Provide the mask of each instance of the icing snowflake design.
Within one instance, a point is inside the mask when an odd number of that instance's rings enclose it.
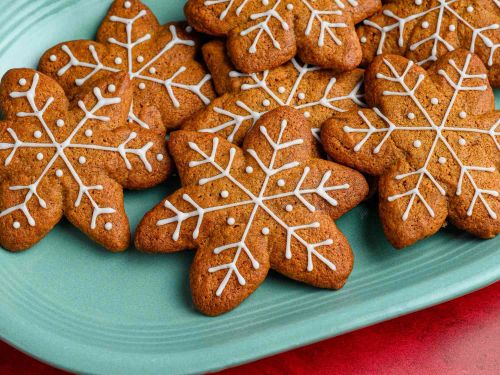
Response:
[[[130,80],[136,82],[135,99],[131,104],[129,115],[129,121],[134,122],[146,129],[151,128],[151,124],[140,118],[138,113],[143,103],[142,97],[147,97],[160,88],[166,92],[171,103],[175,109],[182,109],[183,105],[178,98],[178,92],[190,92],[204,105],[210,104],[212,94],[203,91],[211,79],[210,74],[206,74],[196,83],[185,83],[188,74],[198,74],[202,69],[198,64],[192,65],[191,56],[186,59],[186,64],[179,60],[176,64],[182,63],[173,73],[167,72],[163,66],[170,58],[169,53],[175,53],[175,48],[179,46],[195,47],[194,40],[180,38],[178,25],[168,25],[168,31],[171,37],[168,41],[163,42],[164,36],[154,36],[149,31],[137,37],[136,25],[140,22],[148,22],[152,12],[138,1],[125,1],[122,8],[127,16],[110,15],[107,19],[118,27],[123,27],[124,33],[109,37],[105,42],[110,46],[123,50],[113,58],[108,54],[116,52],[116,48],[106,49],[97,49],[94,44],[85,44],[90,56],[79,57],[75,51],[82,47],[81,42],[69,42],[58,47],[66,56],[67,63],[59,68],[56,73],[57,77],[62,77],[72,70],[76,69],[80,72],[85,69],[84,73],[78,73],[74,81],[75,86],[81,86],[101,73],[114,73],[124,71],[128,73]],[[156,38],[160,40],[154,43],[162,43],[161,48],[150,57],[146,46],[153,50],[157,47],[149,45]],[[55,63],[64,57],[52,50],[48,61]],[[120,1],[116,1],[112,9],[117,8]],[[189,34],[192,30],[189,25],[185,30]],[[157,109],[161,112],[166,110],[159,105]],[[140,4],[135,7],[134,2]],[[163,114],[164,118],[169,115]]]
[[[484,63],[491,67],[494,62],[494,55],[500,44],[494,41],[499,38],[492,38],[500,26],[497,18],[495,23],[482,26],[475,25],[468,16],[478,12],[482,14],[483,10],[461,0],[440,0],[428,2],[429,5],[425,5],[423,0],[414,0],[412,6],[415,10],[405,17],[401,17],[390,9],[383,9],[382,14],[390,20],[382,19],[378,15],[370,19],[364,20],[364,24],[369,28],[374,28],[381,34],[376,51],[376,55],[387,53],[396,52],[385,50],[390,48],[390,44],[386,44],[388,37],[392,33],[397,33],[397,44],[400,48],[406,45],[405,35],[409,35],[410,27],[414,30],[420,28],[419,33],[429,29],[429,33],[425,33],[419,41],[411,39],[407,48],[416,54],[416,62],[420,65],[425,65],[434,62],[443,54],[440,48],[444,47],[447,51],[451,51],[458,47],[455,40],[458,36],[459,31],[461,27],[467,35],[467,46],[462,43],[461,47],[469,49],[474,54],[479,42],[482,44],[481,48],[486,48],[488,56]],[[367,37],[361,36],[361,43],[367,43]],[[495,0],[496,6],[499,9],[499,3]],[[401,2],[401,6],[407,6]],[[435,22],[428,22],[435,19]],[[362,30],[361,34],[366,33]]]
[[[239,16],[245,9],[248,5],[260,6],[262,10],[250,15],[250,20],[256,22],[239,33],[242,36],[252,35],[253,41],[248,51],[253,54],[256,53],[259,42],[264,33],[271,39],[274,48],[279,49],[281,48],[280,44],[271,29],[270,22],[276,20],[284,31],[288,31],[291,27],[285,20],[280,13],[284,9],[290,12],[295,8],[294,4],[295,0],[291,1],[276,0],[270,8],[270,0],[244,0],[237,6],[234,0],[207,0],[203,3],[209,7],[214,5],[223,4],[227,4],[218,17],[223,21],[227,16],[229,12],[234,11],[234,16]],[[329,9],[325,10],[317,9],[314,0],[299,0],[309,15],[309,19],[303,35],[309,36],[315,23],[319,25],[320,30],[317,42],[319,47],[325,46],[325,38],[330,38],[337,46],[342,44],[334,29],[349,27],[345,22],[331,22],[331,16],[339,16],[343,14],[342,10],[347,7],[343,1],[337,0],[331,2],[335,9]],[[358,2],[354,0],[348,0],[347,4],[353,7],[357,6]]]
[[[387,58],[382,61],[389,70],[390,74],[377,73],[376,78],[397,85],[398,91],[387,90],[383,91],[383,96],[398,96],[408,98],[417,109],[418,113],[408,112],[405,117],[416,124],[410,126],[399,124],[386,113],[374,108],[375,115],[384,122],[385,127],[377,127],[362,110],[358,112],[367,128],[354,128],[348,125],[344,125],[344,132],[362,134],[363,138],[354,146],[354,151],[359,152],[371,137],[383,135],[382,139],[372,150],[375,154],[379,153],[387,141],[400,132],[429,132],[432,136],[432,142],[424,161],[417,169],[395,175],[396,180],[408,180],[408,190],[388,197],[389,202],[406,199],[406,208],[402,216],[403,221],[407,221],[417,199],[424,205],[430,217],[435,217],[435,210],[426,199],[421,189],[426,179],[444,196],[448,193],[437,170],[434,174],[436,160],[441,165],[455,163],[460,172],[458,178],[454,183],[456,187],[455,193],[458,197],[463,193],[465,183],[472,187],[473,194],[466,212],[469,217],[473,215],[475,208],[478,204],[482,205],[492,219],[498,219],[498,213],[492,209],[488,199],[500,197],[498,191],[482,187],[475,176],[479,174],[496,172],[495,164],[482,165],[470,164],[462,160],[460,148],[468,147],[467,137],[482,136],[490,139],[500,152],[500,119],[492,119],[479,120],[483,124],[479,128],[474,120],[462,125],[468,114],[455,108],[461,94],[476,91],[485,91],[489,87],[485,84],[477,85],[477,80],[487,80],[486,74],[473,74],[469,73],[472,55],[467,54],[462,64],[453,58],[448,59],[448,70],[440,69],[438,73],[454,91],[443,111],[443,115],[437,120],[426,104],[419,98],[421,84],[426,79],[424,74],[419,74],[417,80],[408,77],[414,66],[413,61],[408,61],[405,69],[401,73]],[[431,107],[442,105],[439,98],[434,97],[429,99]],[[423,146],[423,142],[416,138],[411,145],[415,150]],[[444,146],[451,159],[437,153],[438,148]],[[458,142],[452,142],[449,137],[453,134],[458,137]],[[417,177],[416,182],[411,182],[413,176]],[[456,74],[457,80],[453,79]]]
[[[358,106],[365,106],[364,102],[362,71],[358,70],[337,76],[328,73],[329,71],[316,66],[299,63],[295,58],[291,62],[279,68],[258,73],[245,74],[234,70],[229,73],[229,77],[241,81],[239,93],[233,93],[234,99],[228,107],[228,101],[223,97],[214,101],[212,106],[206,108],[203,112],[208,115],[213,114],[217,116],[217,123],[213,126],[207,127],[207,122],[202,118],[194,124],[198,131],[225,136],[229,141],[238,143],[262,116],[269,111],[279,107],[290,106],[302,112],[304,116],[313,126],[311,130],[315,138],[319,141],[319,126],[327,118],[335,113],[344,112]],[[322,87],[321,97],[309,92],[308,86],[313,83]],[[286,72],[287,80],[282,80],[278,86],[268,83],[276,81],[281,72]],[[337,88],[337,80],[352,80],[354,84],[349,84],[346,89],[344,84]],[[257,90],[262,101],[256,106],[252,104],[256,96]],[[289,77],[295,77],[289,88],[285,87]]]
[[[193,267],[201,279],[212,279],[208,298],[214,298],[227,308],[226,299],[233,300],[232,293],[237,285],[236,295],[246,295],[262,282],[269,267],[290,276],[293,269],[293,278],[324,288],[339,288],[343,283],[336,283],[332,280],[345,280],[350,272],[350,249],[332,221],[361,202],[368,190],[366,183],[360,174],[329,161],[310,158],[313,151],[313,136],[306,133],[302,139],[297,137],[307,126],[306,122],[298,125],[299,114],[291,108],[281,108],[263,117],[247,137],[244,151],[224,139],[193,132],[174,132],[171,149],[186,185],[151,211],[139,226],[136,244],[145,251],[156,251],[160,248],[171,251],[192,247],[198,247]],[[215,231],[220,231],[220,235],[210,236]],[[151,243],[152,236],[160,242]]]
[[[133,169],[131,158],[138,158],[144,169],[150,173],[154,170],[148,155],[157,148],[152,140],[142,140],[138,133],[131,130],[124,134],[121,143],[115,146],[110,146],[109,135],[103,134],[94,124],[106,124],[117,121],[101,113],[122,103],[122,96],[105,96],[98,86],[92,90],[94,104],[90,105],[83,100],[78,101],[78,107],[82,115],[73,123],[73,118],[59,118],[52,125],[53,111],[59,111],[57,100],[53,95],[44,100],[45,92],[39,93],[42,79],[46,79],[36,72],[26,70],[26,75],[29,71],[33,76],[19,79],[18,86],[27,90],[10,92],[9,97],[16,101],[25,101],[30,110],[18,112],[16,116],[19,120],[28,119],[38,125],[39,130],[35,130],[32,136],[27,134],[23,127],[12,121],[6,129],[6,134],[0,144],[0,151],[6,151],[3,167],[8,171],[13,161],[36,153],[36,162],[41,172],[29,185],[15,185],[8,188],[11,193],[23,192],[23,199],[16,204],[0,212],[0,218],[21,213],[30,227],[38,225],[32,213],[32,209],[38,206],[47,211],[48,204],[39,190],[46,180],[55,178],[62,180],[70,177],[78,187],[78,193],[73,203],[74,208],[80,207],[83,202],[90,204],[89,228],[96,231],[98,220],[101,216],[109,217],[117,212],[117,207],[102,206],[93,193],[103,191],[104,185],[90,185],[85,182],[86,178],[80,171],[84,170],[89,171],[87,164],[93,164],[93,160],[86,160],[93,153],[110,153],[119,156],[129,172]],[[113,220],[103,222],[103,228],[107,231],[113,230]],[[23,227],[18,219],[12,222],[12,226],[16,231]],[[107,88],[108,93],[116,93],[117,87],[111,83]],[[155,156],[158,162],[167,157],[160,153]],[[137,139],[142,143],[142,147],[132,147],[130,143],[137,143]],[[74,154],[81,151],[81,156],[75,160]],[[89,139],[84,144],[82,139]],[[6,141],[9,136],[11,141]]]

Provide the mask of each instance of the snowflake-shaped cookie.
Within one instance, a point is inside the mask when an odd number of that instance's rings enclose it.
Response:
[[[164,139],[165,133],[150,131],[134,125],[124,126],[132,97],[132,88],[127,75],[123,73],[108,77],[103,81],[97,81],[90,91],[82,93],[81,99],[70,105],[61,87],[49,77],[28,68],[9,71],[3,79],[0,89],[2,110],[6,118],[1,124],[0,141],[0,244],[6,248],[14,251],[26,249],[41,240],[57,223],[64,216],[90,237],[112,251],[121,251],[128,247],[130,236],[128,221],[124,209],[122,186],[135,189],[149,187],[163,181],[170,169],[170,164]]]
[[[189,23],[199,31],[218,36],[227,36],[228,51],[237,70],[247,73],[257,72],[277,67],[288,61],[297,54],[304,62],[334,69],[338,71],[348,71],[358,66],[361,61],[361,48],[354,28],[355,24],[375,13],[381,6],[380,0],[188,0],[185,11]]]
[[[213,75],[216,88],[220,94],[227,93],[216,99],[207,107],[185,122],[183,129],[217,134],[239,145],[248,131],[259,119],[264,114],[273,109],[284,106],[291,106],[300,111],[308,120],[315,137],[319,138],[319,127],[327,119],[336,113],[346,111],[364,105],[362,89],[363,71],[358,69],[342,74],[334,75],[332,71],[301,63],[294,59],[289,63],[275,69],[261,73],[244,74],[236,71],[226,57],[224,45],[220,42],[210,42],[205,45],[203,49],[206,62]]]
[[[416,62],[425,68],[435,61],[441,56],[457,48],[464,48],[478,55],[489,70],[489,76],[492,87],[500,87],[500,62],[496,53],[497,49],[500,45],[500,2],[495,0],[396,0],[386,3],[380,12],[365,21],[363,25],[358,30],[363,50],[363,60],[365,64],[371,62],[375,55],[386,53],[393,54],[400,54]]]
[[[138,228],[135,241],[138,248],[150,252],[171,252],[191,248],[198,248],[191,271],[191,287],[195,305],[205,314],[216,315],[227,311],[238,305],[263,282],[270,267],[294,279],[325,288],[340,288],[345,282],[352,268],[353,257],[348,243],[332,221],[358,204],[366,196],[368,188],[363,176],[357,172],[329,161],[312,158],[314,147],[313,137],[303,116],[293,108],[279,108],[265,115],[247,135],[242,150],[222,138],[197,132],[179,131],[172,134],[170,148],[181,177],[183,187],[147,214]]]
[[[134,122],[146,129],[152,127],[151,117],[160,116],[163,123],[167,128],[175,128],[184,120],[210,102],[215,97],[210,80],[210,76],[195,59],[196,50],[195,41],[189,34],[193,29],[174,23],[160,26],[154,14],[140,0],[115,0],[97,33],[97,41],[80,40],[62,43],[48,50],[40,60],[39,69],[53,78],[63,87],[70,97],[74,97],[83,88],[92,86],[95,80],[117,72],[127,72],[134,88],[134,96],[129,115],[129,121]]]
[[[377,56],[365,75],[368,103],[375,108],[349,112],[329,120],[323,125],[321,137],[326,150],[333,158],[371,174],[379,175],[380,213],[386,234],[396,247],[404,247],[436,232],[443,226],[447,217],[458,227],[484,238],[494,237],[500,230],[500,141],[500,112],[494,110],[494,96],[487,79],[486,69],[478,57],[464,50],[457,50],[442,57],[427,72],[406,58],[393,55]]]

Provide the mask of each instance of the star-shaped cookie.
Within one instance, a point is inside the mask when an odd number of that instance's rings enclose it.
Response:
[[[165,142],[165,132],[147,130],[126,121],[132,97],[132,86],[126,73],[118,73],[97,82],[71,104],[59,85],[49,77],[30,69],[16,69],[8,72],[2,80],[0,87],[1,108],[6,120],[0,122],[0,244],[9,250],[16,251],[27,249],[42,239],[64,216],[87,235],[111,251],[123,251],[129,246],[130,230],[124,207],[122,187],[137,189],[150,187],[159,183],[165,179],[171,168]]]
[[[332,158],[369,174],[379,176],[379,210],[386,235],[396,248],[404,247],[435,233],[444,225],[447,218],[457,227],[483,238],[491,238],[500,232],[500,112],[495,110],[493,93],[487,78],[487,71],[479,57],[464,50],[456,50],[442,57],[426,71],[410,60],[397,55],[383,55],[376,58],[365,74],[367,102],[374,109],[360,109],[336,116],[323,125],[321,136],[326,151]]]
[[[42,57],[39,64],[40,71],[50,76],[60,84],[71,98],[78,94],[81,90],[92,86],[95,81],[116,72],[126,72],[132,82],[134,93],[129,115],[129,121],[134,122],[146,129],[152,127],[159,117],[164,126],[170,129],[178,127],[181,122],[206,105],[215,97],[209,75],[195,57],[197,51],[191,27],[175,23],[160,26],[155,16],[148,7],[138,0],[115,0],[98,31],[96,41],[82,40],[62,43],[48,50]]]
[[[197,251],[191,270],[191,286],[194,303],[205,314],[216,315],[235,308],[262,283],[270,267],[289,277],[318,287],[338,289],[343,286],[352,269],[353,257],[350,246],[333,221],[360,203],[367,195],[368,185],[360,173],[332,162],[314,158],[314,139],[302,114],[288,106],[266,113],[246,136],[242,149],[217,136],[183,130],[172,133],[169,145],[180,175],[183,187],[169,197],[146,215],[137,229],[135,241],[137,248],[149,252],[173,252],[196,247]]]
[[[427,68],[441,56],[457,48],[467,49],[479,56],[487,68],[491,85],[495,87],[500,87],[500,59],[496,49],[500,46],[500,0],[396,0],[385,3],[382,10],[370,18],[364,21],[362,26],[357,29],[362,44],[363,54],[363,65],[368,64],[377,55],[384,54],[400,54]]]
[[[227,37],[228,52],[234,64],[239,71],[250,73],[262,71],[278,67],[298,54],[301,60],[307,63],[329,68],[339,71],[348,71],[357,67],[361,61],[361,47],[354,28],[355,24],[375,13],[381,6],[380,0],[188,0],[184,11],[189,23],[197,30],[211,35]]]
[[[222,96],[216,99],[208,106],[183,123],[183,129],[216,134],[236,144],[240,144],[248,132],[263,114],[273,109],[284,106],[291,106],[299,110],[307,120],[315,137],[319,138],[319,126],[327,119],[336,113],[343,112],[364,104],[362,91],[363,71],[359,69],[336,75],[330,70],[304,64],[294,59],[280,67],[261,73],[245,74],[234,70],[225,52],[224,44],[219,41],[212,41],[203,46],[204,58],[212,74],[217,91]]]

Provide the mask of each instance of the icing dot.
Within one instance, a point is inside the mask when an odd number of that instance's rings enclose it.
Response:
[[[301,100],[305,99],[306,96],[305,93],[302,92],[298,94],[298,98]]]
[[[458,142],[461,146],[464,146],[466,144],[466,140],[464,138],[460,138]]]
[[[422,23],[422,28],[427,29],[429,26],[429,22],[425,21],[423,22]]]
[[[367,42],[367,38],[364,36],[360,38],[360,42],[363,43],[363,44]]]
[[[311,115],[309,111],[305,111],[304,113],[304,117],[309,118]]]
[[[278,88],[278,92],[282,94],[286,91],[285,87],[281,86]]]
[[[86,158],[84,156],[80,156],[78,160],[80,164],[84,164],[86,162]]]
[[[191,33],[193,30],[193,28],[192,27],[188,25],[185,29],[185,30],[187,33]]]
[[[127,10],[128,9],[131,7],[131,3],[130,1],[126,1],[124,4],[124,6]]]
[[[38,153],[36,157],[38,161],[39,159],[39,161],[43,160],[44,156],[42,153]]]
[[[59,119],[56,121],[56,125],[59,127],[63,127],[65,125],[65,121],[63,119]]]
[[[149,69],[149,71],[151,74],[155,74],[156,72],[156,68],[152,67]]]
[[[408,112],[408,116],[407,114],[408,119],[412,120],[415,119],[415,114],[411,112],[409,114]]]
[[[413,146],[416,148],[422,147],[421,146],[422,144],[420,140],[416,140],[413,142]]]
[[[108,85],[108,90],[111,94],[112,93],[116,92],[116,86],[112,84]]]
[[[288,213],[289,212],[293,211],[293,206],[291,204],[287,204],[289,205],[286,205],[285,209]]]
[[[111,222],[107,222],[104,227],[105,229],[105,230],[109,231],[113,228],[113,224]]]
[[[139,89],[144,90],[146,87],[145,83],[140,83],[139,85]]]
[[[253,173],[253,168],[250,166],[248,166],[245,168],[245,172],[249,174]]]
[[[264,105],[262,106],[266,106],[266,107],[270,105],[270,101],[267,99],[265,99],[262,104]]]
[[[164,155],[160,153],[156,155],[156,159],[159,161],[162,161],[164,159]]]
[[[461,111],[459,114],[459,117],[463,119],[465,119],[467,117],[467,113],[465,111]]]
[[[422,4],[422,0],[415,0],[415,4],[417,5],[421,5]]]
[[[90,137],[93,135],[93,131],[91,129],[87,129],[86,131],[85,129],[85,136]]]
[[[470,5],[466,8],[468,13],[472,13],[474,10],[473,6],[471,5]]]
[[[431,99],[431,103],[434,105],[436,105],[440,102],[439,101],[438,99],[434,97],[434,98]]]
[[[34,133],[34,137],[38,139],[41,138],[42,134],[40,131],[35,131]]]
[[[229,197],[229,192],[225,190],[223,190],[220,194],[221,197],[224,198],[224,199]]]
[[[61,178],[63,175],[63,171],[61,169],[57,169],[55,173],[57,177]]]
[[[444,157],[439,157],[438,162],[441,164],[445,164],[446,162],[446,158]]]
[[[234,225],[235,223],[235,219],[233,217],[229,217],[227,220],[227,224],[230,225]]]
[[[285,186],[285,181],[282,179],[280,179],[277,181],[277,185],[281,187]]]
[[[141,55],[140,54],[137,58],[137,62],[141,63],[144,62],[144,57]]]
[[[262,4],[267,6],[268,4],[269,6],[269,0],[262,0]]]
[[[263,235],[268,235],[270,233],[270,229],[267,227],[262,228],[262,231],[261,231]]]
[[[57,61],[57,56],[55,55],[51,55],[49,58],[51,62],[53,62]]]
[[[454,25],[449,25],[448,29],[450,30],[448,31],[452,31],[452,32],[456,30],[456,26]]]
[[[289,3],[288,5],[287,3],[287,7],[286,5],[287,10],[292,11],[294,7],[293,8],[293,4]]]
[[[18,221],[14,221],[12,225],[13,225],[13,228],[18,229],[19,229],[21,225]]]
[[[27,82],[26,79],[22,78],[19,80],[19,85],[21,86],[25,86]]]
[[[118,65],[122,64],[123,61],[122,60],[120,57],[116,57],[114,61],[115,63],[116,64]]]

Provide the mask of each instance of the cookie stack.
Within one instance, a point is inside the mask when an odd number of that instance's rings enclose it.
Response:
[[[495,0],[413,0],[187,0],[185,8],[187,23],[160,24],[150,9],[139,0],[115,0],[93,40],[65,41],[44,52],[37,69],[11,69],[0,84],[0,103],[4,116],[0,136],[0,245],[11,251],[22,251],[35,245],[64,217],[105,248],[118,253],[130,247],[131,231],[124,207],[123,189],[145,189],[165,182],[175,169],[183,185],[144,216],[135,233],[135,247],[146,253],[168,253],[195,248],[190,280],[194,305],[206,315],[218,315],[239,306],[265,279],[270,268],[294,280],[322,288],[339,289],[347,282],[355,260],[348,241],[336,226],[334,221],[364,201],[372,190],[378,197],[378,209],[385,234],[394,247],[403,248],[435,233],[448,222],[481,238],[492,238],[500,232],[500,112],[495,110],[493,88],[500,86],[500,61],[496,50],[500,43],[500,4]]]

